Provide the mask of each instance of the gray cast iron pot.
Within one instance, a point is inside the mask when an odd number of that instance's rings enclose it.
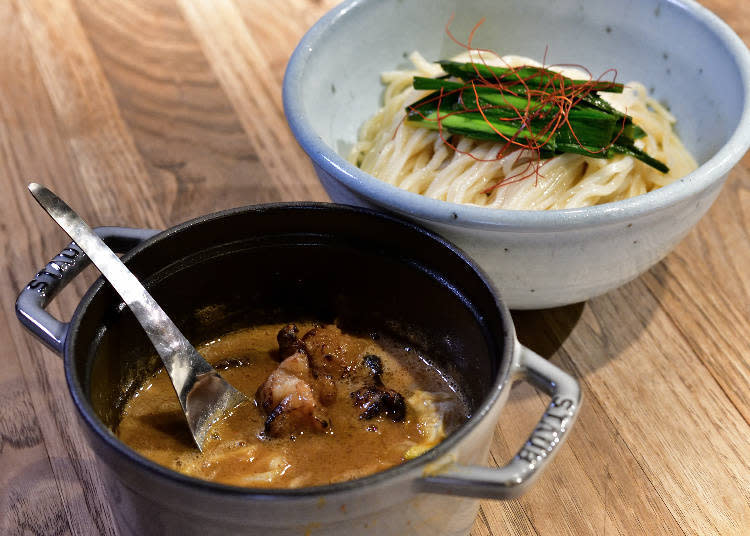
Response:
[[[209,482],[182,475],[151,462],[121,443],[112,432],[127,394],[158,366],[146,336],[111,287],[100,278],[86,293],[68,324],[54,319],[43,308],[88,262],[75,243],[62,250],[22,291],[16,306],[20,321],[63,358],[67,382],[89,442],[98,457],[121,534],[217,534],[379,534],[468,534],[481,497],[502,498],[519,495],[559,449],[580,407],[580,389],[574,379],[518,343],[510,315],[483,273],[458,249],[429,231],[394,217],[352,207],[310,203],[252,206],[205,216],[163,231],[111,228],[96,230],[112,247],[125,253],[124,260],[188,337],[197,344],[235,328],[260,323],[293,321],[308,318],[337,323],[345,328],[374,330],[395,336],[425,352],[461,385],[471,406],[472,417],[434,449],[397,467],[357,480],[325,486],[278,490],[240,488]],[[550,405],[521,451],[502,469],[484,467],[496,422],[514,379],[527,379],[553,396]]]

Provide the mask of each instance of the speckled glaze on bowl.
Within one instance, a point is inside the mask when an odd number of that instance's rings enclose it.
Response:
[[[750,52],[733,31],[714,14],[692,1],[545,0],[502,1],[494,0],[348,0],[327,14],[305,35],[289,61],[284,82],[284,107],[292,132],[311,159],[320,179],[333,201],[396,211],[438,232],[468,252],[490,276],[511,308],[544,308],[578,302],[611,290],[634,278],[664,257],[687,233],[714,202],[727,175],[750,146]],[[398,189],[376,179],[347,162],[345,158],[363,122],[380,107],[382,95],[380,72],[407,65],[405,55],[417,49],[430,59],[449,57],[461,51],[445,35],[444,26],[454,12],[453,34],[464,38],[479,19],[487,17],[473,45],[542,59],[547,52],[547,63],[581,63],[597,74],[615,66],[620,81],[640,80],[668,105],[678,119],[677,131],[700,165],[696,171],[670,185],[643,196],[595,207],[544,212],[497,210],[438,201]]]

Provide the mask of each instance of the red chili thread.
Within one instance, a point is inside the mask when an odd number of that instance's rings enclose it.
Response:
[[[548,47],[546,47],[541,68],[532,68],[532,73],[525,78],[518,73],[523,67],[513,67],[506,63],[509,74],[500,77],[489,69],[493,79],[488,80],[475,64],[476,79],[458,89],[446,92],[443,88],[436,96],[420,105],[438,102],[436,122],[442,142],[456,152],[482,162],[497,161],[514,152],[518,153],[515,166],[524,154],[520,151],[529,151],[530,157],[525,168],[481,192],[487,194],[499,187],[515,183],[535,176],[535,184],[541,175],[540,170],[543,165],[540,153],[550,139],[563,125],[567,126],[576,142],[585,151],[591,154],[606,152],[622,133],[625,127],[625,117],[619,131],[608,146],[598,150],[591,150],[583,146],[570,123],[569,114],[572,108],[593,91],[601,83],[616,85],[616,69],[608,69],[595,80],[589,69],[577,64],[557,64],[556,67],[574,67],[586,73],[589,79],[579,84],[570,84],[562,74],[547,69],[546,62]],[[442,122],[447,116],[478,111],[486,123],[504,142],[494,158],[481,158],[468,151],[462,151],[444,135]],[[475,34],[486,19],[481,19],[470,31],[467,42],[463,43],[449,31],[455,15],[451,15],[445,27],[446,34],[453,42],[471,52],[477,52],[481,63],[488,68],[483,52],[500,57],[494,50],[472,47]],[[498,130],[486,116],[486,111],[498,108],[513,109],[513,117],[497,118],[497,121],[520,121],[522,125],[511,137]],[[506,106],[480,105],[478,88],[488,88],[498,90],[505,99]],[[459,101],[463,105],[462,109],[440,114],[443,97],[459,93]],[[507,95],[526,97],[526,106],[521,108],[508,103]],[[465,104],[464,91],[471,91],[478,106],[471,108]],[[535,134],[530,127],[533,120],[548,119]],[[528,82],[536,78],[542,80],[538,88],[529,86]],[[423,119],[428,120],[416,106],[409,109],[420,115]],[[612,81],[604,80],[610,72],[613,76]],[[539,106],[531,105],[535,100]]]

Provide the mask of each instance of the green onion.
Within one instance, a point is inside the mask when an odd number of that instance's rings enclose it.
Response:
[[[538,150],[541,158],[548,158],[560,153],[574,153],[596,158],[610,158],[616,154],[630,155],[664,173],[668,171],[667,166],[634,146],[634,140],[645,136],[645,132],[633,123],[631,117],[616,110],[597,94],[597,90],[622,92],[622,84],[584,80],[572,80],[547,69],[532,67],[509,69],[487,66],[483,64],[442,61],[438,62],[449,75],[460,79],[414,77],[413,84],[414,89],[432,91],[428,95],[407,107],[407,124],[481,140],[510,141],[514,147]]]
[[[482,78],[491,83],[518,83],[522,81],[529,87],[539,88],[551,86],[556,89],[560,89],[564,87],[577,86],[589,84],[595,92],[600,90],[618,93],[623,92],[624,84],[602,81],[578,80],[572,80],[553,71],[538,67],[524,67],[512,69],[486,65],[479,63],[462,63],[450,61],[439,61],[438,64],[449,74],[465,81],[478,79]]]

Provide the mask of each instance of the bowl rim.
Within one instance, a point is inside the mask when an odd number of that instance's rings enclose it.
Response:
[[[97,415],[76,370],[75,342],[87,308],[107,283],[101,276],[95,281],[81,299],[71,318],[63,350],[64,371],[69,392],[80,417],[98,444],[94,445],[96,452],[102,447],[119,459],[132,463],[156,478],[200,492],[208,492],[225,498],[234,497],[244,500],[298,500],[349,493],[365,488],[372,488],[391,482],[419,479],[429,465],[447,454],[476,430],[482,420],[488,417],[514,378],[514,367],[518,347],[513,320],[496,287],[480,267],[462,250],[444,238],[420,225],[397,216],[366,208],[341,204],[318,202],[280,202],[239,207],[206,214],[171,227],[143,241],[122,256],[123,262],[128,263],[146,249],[157,246],[159,242],[203,224],[249,212],[277,211],[300,212],[334,211],[343,215],[348,213],[393,222],[416,231],[424,238],[437,243],[456,256],[475,273],[492,297],[502,324],[503,332],[495,334],[494,339],[503,343],[495,352],[498,363],[498,370],[482,401],[468,419],[437,445],[422,455],[389,468],[360,478],[330,484],[295,488],[254,488],[225,484],[185,475],[150,460],[118,439]]]
[[[726,143],[708,160],[691,173],[657,190],[627,199],[589,207],[543,211],[498,209],[453,203],[430,198],[404,190],[375,178],[349,162],[323,141],[307,118],[302,102],[303,86],[302,81],[309,58],[314,55],[319,41],[351,12],[370,0],[347,0],[323,16],[303,37],[295,49],[287,65],[283,83],[283,102],[285,114],[291,130],[300,145],[315,165],[347,187],[379,207],[423,220],[456,226],[494,230],[510,230],[518,232],[562,231],[614,224],[637,219],[676,204],[688,201],[724,178],[750,147],[750,52],[745,44],[729,26],[711,11],[692,0],[670,0],[670,4],[677,7],[711,31],[727,49],[736,65],[744,87],[743,106],[738,124]]]

